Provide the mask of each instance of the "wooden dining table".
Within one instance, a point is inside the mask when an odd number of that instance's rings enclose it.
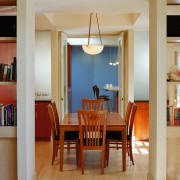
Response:
[[[122,157],[123,167],[123,171],[126,171],[126,124],[124,120],[119,113],[108,113],[107,120],[107,126],[106,131],[122,131]],[[68,113],[60,123],[60,171],[63,171],[63,161],[64,149],[62,144],[64,144],[64,132],[67,131],[79,131],[78,114],[76,113]]]

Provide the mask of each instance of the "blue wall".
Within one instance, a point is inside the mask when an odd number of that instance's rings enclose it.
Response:
[[[71,68],[72,100],[72,112],[75,113],[77,112],[77,109],[82,109],[82,99],[94,99],[94,96],[92,88],[93,85],[97,85],[100,89],[100,95],[104,94],[108,95],[113,101],[113,92],[104,91],[103,88],[106,84],[113,84],[114,86],[118,86],[118,66],[111,66],[109,65],[110,57],[112,61],[114,61],[118,59],[118,47],[104,47],[104,49],[101,54],[95,55],[89,55],[85,53],[83,51],[81,46],[72,46],[71,51]],[[113,105],[111,107],[111,111],[115,111]],[[110,55],[110,50],[111,52],[111,58]]]

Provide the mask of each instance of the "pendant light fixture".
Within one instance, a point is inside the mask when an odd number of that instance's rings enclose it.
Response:
[[[99,32],[100,42],[101,40],[101,45],[90,45],[90,41],[91,29],[91,20],[93,13],[90,13],[90,18],[89,29],[88,44],[89,45],[82,45],[82,49],[83,49],[85,53],[92,55],[95,55],[101,53],[104,47],[102,44],[101,36],[100,31],[98,19],[97,12],[96,15],[97,23]]]

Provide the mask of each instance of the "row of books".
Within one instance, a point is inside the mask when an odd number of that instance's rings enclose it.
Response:
[[[5,64],[1,63],[3,64],[0,64],[0,81],[16,81],[17,77],[17,66],[16,57],[14,57],[13,59],[13,63],[12,61],[11,65]]]
[[[15,105],[11,104],[6,105],[2,104],[0,104],[0,126],[16,126],[17,124],[17,107]]]
[[[167,106],[167,126],[180,126],[180,108],[177,108],[173,106]]]

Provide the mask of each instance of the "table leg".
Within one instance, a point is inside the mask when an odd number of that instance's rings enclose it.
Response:
[[[123,167],[123,171],[126,171],[126,126],[122,132],[122,153]]]
[[[63,131],[60,127],[60,171],[63,171],[63,161],[64,147],[64,129]]]

